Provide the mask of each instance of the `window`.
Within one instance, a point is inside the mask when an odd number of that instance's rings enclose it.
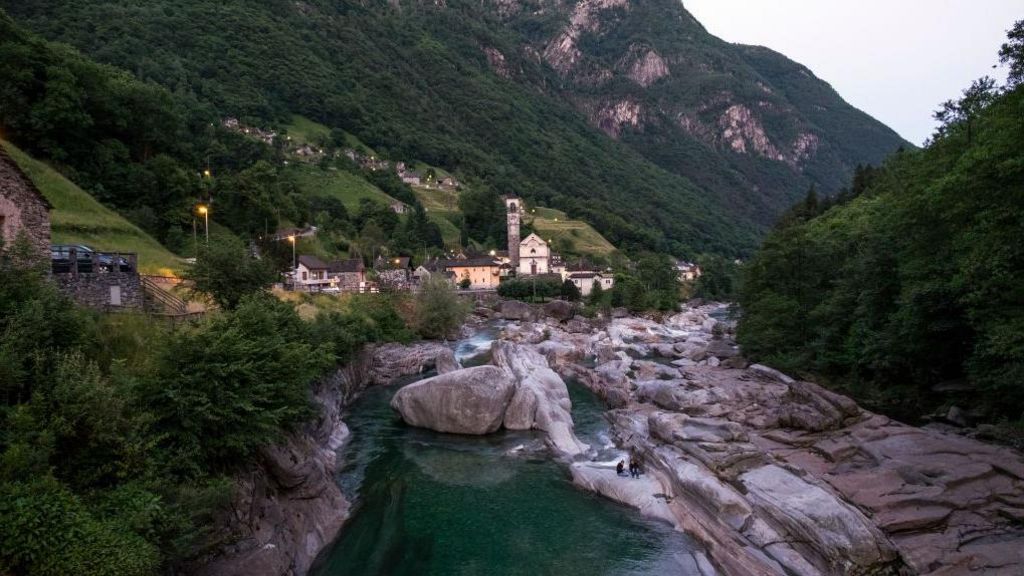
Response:
[[[531,254],[536,254],[536,249],[531,249]]]
[[[304,280],[304,281],[308,279],[308,275],[306,271],[303,271],[302,274],[302,280]]]

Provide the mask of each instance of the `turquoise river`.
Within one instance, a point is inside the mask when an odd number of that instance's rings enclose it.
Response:
[[[485,437],[463,437],[407,427],[389,408],[391,396],[408,381],[369,390],[349,408],[346,419],[353,435],[339,455],[343,464],[337,480],[354,504],[353,513],[336,541],[321,556],[311,572],[313,576],[605,575],[690,574],[677,560],[695,547],[691,540],[662,523],[642,518],[637,512],[574,487],[565,465],[553,461],[543,449],[540,435],[533,432],[501,432]],[[601,403],[586,389],[569,382],[577,433],[585,442],[607,449],[595,458],[611,458]],[[456,353],[465,364],[479,363],[497,328],[493,327],[457,345]]]

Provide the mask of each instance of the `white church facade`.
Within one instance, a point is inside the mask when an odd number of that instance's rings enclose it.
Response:
[[[550,262],[551,258],[551,252],[548,243],[535,234],[531,234],[521,241],[519,245],[519,263],[516,269],[518,275],[528,275],[547,274],[551,272]]]

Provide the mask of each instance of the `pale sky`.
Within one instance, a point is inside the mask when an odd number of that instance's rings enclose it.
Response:
[[[992,68],[998,61],[998,51],[1014,21],[1024,19],[1024,0],[707,0],[682,0],[685,7],[714,35],[730,42],[767,46],[810,68],[820,78],[831,84],[846,101],[885,123],[911,142],[919,145],[933,133],[934,124],[931,115],[941,102],[955,97],[975,79],[988,74],[1002,83],[1006,76],[1006,67]]]

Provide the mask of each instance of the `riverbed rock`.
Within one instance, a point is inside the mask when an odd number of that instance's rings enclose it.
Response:
[[[436,370],[438,374],[444,374],[456,371],[462,368],[455,356],[453,351],[449,348],[445,348],[439,352],[435,362]]]
[[[516,389],[504,417],[504,426],[511,430],[536,429],[544,431],[552,448],[560,455],[574,457],[586,451],[588,446],[575,437],[571,412],[571,403],[565,383],[550,367],[542,355],[528,346],[500,341],[496,341],[491,349],[494,364],[504,370],[515,383]]]
[[[391,405],[408,424],[441,432],[477,435],[492,433],[500,428],[507,408],[515,390],[515,386],[507,372],[494,366],[479,366],[454,371],[410,384],[399,390],[392,399]]]
[[[448,349],[445,345],[439,342],[420,342],[407,345],[395,343],[385,344],[371,348],[371,358],[366,376],[370,384],[385,385],[400,377],[425,372],[435,367],[438,357]]]
[[[871,573],[890,564],[896,557],[896,552],[885,536],[859,511],[842,501],[829,491],[808,482],[779,466],[769,465],[749,471],[738,478],[746,489],[748,498],[763,515],[782,530],[791,540],[810,543],[815,553],[826,563],[829,573]]]
[[[559,321],[566,321],[574,317],[575,309],[572,303],[564,300],[553,300],[544,305],[543,310],[546,316]]]
[[[587,462],[575,462],[570,467],[573,482],[577,485],[621,503],[638,509],[643,515],[676,525],[676,519],[668,505],[670,498],[659,482],[651,474],[644,474],[639,478],[632,478],[627,475],[621,476],[617,474],[613,464],[602,464]]]
[[[530,305],[517,300],[506,300],[501,302],[497,315],[506,320],[527,321],[534,319],[534,312]]]

